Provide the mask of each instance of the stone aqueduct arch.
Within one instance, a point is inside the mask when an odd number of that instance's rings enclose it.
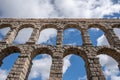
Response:
[[[80,56],[84,59],[87,75],[88,80],[105,80],[105,78],[101,70],[101,66],[100,66],[98,58],[96,56],[100,54],[106,54],[112,57],[117,61],[119,65],[118,66],[120,69],[120,41],[113,31],[113,28],[118,27],[116,28],[120,28],[120,20],[118,19],[18,19],[2,18],[4,19],[0,19],[0,28],[8,27],[9,25],[10,29],[11,29],[0,43],[0,65],[2,65],[2,60],[9,55],[15,52],[20,52],[20,55],[15,63],[8,76],[6,80],[27,80],[32,64],[32,59],[37,55],[40,53],[45,53],[51,55],[52,59],[52,65],[51,67],[49,80],[62,80],[62,69],[63,61],[62,61],[64,57],[70,54],[74,54]],[[63,35],[63,31],[68,28],[76,28],[80,30],[82,35],[83,45],[81,46],[76,46],[62,45]],[[97,27],[103,30],[107,39],[110,44],[110,46],[93,46],[89,37],[88,30],[88,29],[92,27]],[[47,28],[55,28],[57,31],[57,41],[55,46],[49,45],[44,45],[36,44],[37,41],[41,31],[42,30]],[[33,31],[30,38],[26,44],[16,44],[18,45],[12,44],[12,43],[19,31],[20,30],[24,28],[29,28],[27,27],[33,28]]]

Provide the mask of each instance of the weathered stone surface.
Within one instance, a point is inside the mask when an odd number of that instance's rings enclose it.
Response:
[[[12,28],[11,29],[7,34],[4,39],[0,42],[0,66],[3,64],[2,61],[7,56],[16,52],[20,52],[20,56],[19,56],[7,78],[7,80],[27,80],[31,69],[32,63],[33,58],[38,55],[38,54],[43,53],[50,55],[52,58],[52,63],[49,80],[62,80],[62,74],[63,62],[63,58],[68,55],[73,54],[80,56],[84,59],[85,63],[86,73],[87,71],[87,76],[88,80],[105,80],[105,78],[101,69],[101,64],[100,66],[99,60],[96,56],[100,54],[104,54],[108,55],[112,57],[117,61],[119,65],[118,66],[120,69],[120,41],[113,31],[113,28],[119,28],[120,20],[120,19],[18,19],[2,18],[4,19],[0,19],[0,28],[8,27]],[[83,43],[83,45],[82,46],[78,46],[62,45],[63,37],[63,33],[66,28],[76,28],[80,30],[81,32]],[[97,47],[92,45],[88,32],[88,29],[92,27],[94,27],[99,28],[103,30],[108,41],[110,45],[111,46],[99,46]],[[37,41],[41,31],[42,30],[47,28],[55,28],[57,31],[57,39],[56,44],[55,46],[49,45],[44,45],[36,44]],[[16,36],[20,30],[24,28],[28,28],[29,27],[33,28],[33,30],[32,34],[30,38],[26,44],[21,44],[17,45],[13,44],[13,42]]]

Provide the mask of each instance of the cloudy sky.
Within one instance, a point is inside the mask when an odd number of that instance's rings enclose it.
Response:
[[[120,18],[120,0],[0,0],[0,18]],[[63,73],[63,80],[86,80],[87,78],[86,71],[84,65],[84,61],[81,57],[74,55],[69,55],[64,58]],[[48,55],[43,54],[45,55],[40,55],[33,59],[33,65],[29,76],[29,80],[46,80],[49,78],[50,68],[52,61],[51,57]],[[120,80],[120,73],[117,66],[118,64],[114,59],[109,56],[105,55],[99,55],[99,60],[102,67],[103,72],[106,77],[107,80]],[[78,30],[74,28],[69,28],[71,29],[66,29],[64,32],[64,37],[63,44],[70,45],[82,45],[81,32]],[[91,40],[94,46],[99,46],[106,45],[110,46],[106,39],[103,31],[99,29],[93,28],[92,28],[88,30],[90,37]],[[56,30],[51,28],[52,29],[46,29],[42,31],[41,32],[39,37],[38,44],[43,44],[47,45],[48,44],[55,45],[56,43],[56,36],[57,32]],[[5,79],[9,72],[12,67],[12,66],[19,55],[19,52],[15,54],[11,55],[6,58],[3,60],[4,64],[0,67],[0,80],[5,80]],[[32,28],[25,28],[20,31],[18,35],[14,41],[14,44],[24,44],[29,38],[32,32]],[[2,40],[6,34],[10,29],[9,26],[8,27],[1,29],[0,30],[0,40]],[[114,31],[116,35],[120,38],[120,29],[115,28]]]

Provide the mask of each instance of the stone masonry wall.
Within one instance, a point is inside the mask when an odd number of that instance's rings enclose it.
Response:
[[[73,54],[80,56],[84,59],[85,63],[86,73],[87,71],[87,76],[88,80],[105,80],[105,78],[101,69],[101,64],[100,66],[99,60],[96,56],[100,54],[104,54],[108,55],[112,57],[117,61],[119,65],[118,66],[120,69],[120,41],[113,31],[113,28],[120,28],[120,20],[118,19],[66,19],[68,18],[62,19],[20,19],[2,18],[4,19],[0,19],[0,28],[10,27],[10,29],[11,29],[0,43],[0,67],[3,63],[2,60],[6,57],[16,52],[20,52],[20,55],[13,66],[6,80],[27,80],[28,78],[28,76],[32,66],[32,61],[34,57],[41,53],[45,53],[51,55],[52,59],[52,64],[50,72],[49,80],[62,80],[62,72],[63,62],[63,58],[68,55]],[[63,38],[63,33],[66,28],[76,28],[81,31],[81,32],[83,43],[81,46],[76,46],[64,45],[62,44]],[[88,32],[88,29],[93,27],[94,28],[99,28],[104,31],[106,37],[110,45],[111,46],[93,46],[90,39]],[[56,45],[44,45],[36,44],[36,41],[37,43],[41,31],[47,28],[53,28],[57,30],[57,40]],[[29,28],[27,27],[33,28],[33,31],[31,36],[26,44],[13,44],[13,42],[19,31],[24,28]]]

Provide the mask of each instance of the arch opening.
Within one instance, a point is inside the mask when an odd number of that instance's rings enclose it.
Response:
[[[13,43],[16,44],[25,44],[29,39],[30,38],[33,31],[33,28],[25,28],[21,29],[18,33],[18,34],[15,39]]]
[[[101,68],[103,72],[106,79],[107,80],[119,80],[120,78],[120,72],[118,66],[118,64],[116,60],[110,56],[105,54],[100,54],[97,56],[99,59],[99,61],[101,65]]]
[[[50,55],[46,54],[43,54],[41,53],[35,57],[34,58],[32,61],[33,63],[30,73],[28,79],[31,80],[49,80],[50,73],[50,69],[52,62],[52,57]]]
[[[81,32],[76,28],[68,28],[64,30],[63,37],[63,45],[82,45],[82,39]]]
[[[20,25],[20,27],[18,28],[18,32],[19,31],[25,28],[34,28],[36,26],[33,24],[24,24]]]
[[[118,53],[115,49],[107,48],[103,48],[97,51],[97,56],[99,59],[99,61],[102,67],[102,70],[106,78],[106,80],[119,80],[120,79],[120,75],[119,66],[120,65],[119,60],[119,55],[120,57],[119,51]]]
[[[92,27],[94,28],[90,28],[89,27],[88,32],[90,36],[91,41],[94,46],[105,46],[105,45],[109,46],[109,43],[106,37],[104,32],[100,29],[98,28],[96,28]]]
[[[69,54],[71,55],[66,55],[68,56],[64,57],[63,62],[64,63],[63,66],[63,78],[61,79],[66,80],[87,80],[86,71],[85,67],[85,63],[82,57],[79,56],[74,54]]]
[[[43,29],[40,33],[39,40],[38,38],[38,43],[37,44],[51,45],[56,45],[57,31],[55,28],[45,28],[47,29]]]
[[[0,68],[0,80],[6,80],[7,77],[12,68],[15,63],[17,59],[20,54],[21,53],[11,53],[11,54],[7,56],[3,59],[2,60],[2,66]]]

